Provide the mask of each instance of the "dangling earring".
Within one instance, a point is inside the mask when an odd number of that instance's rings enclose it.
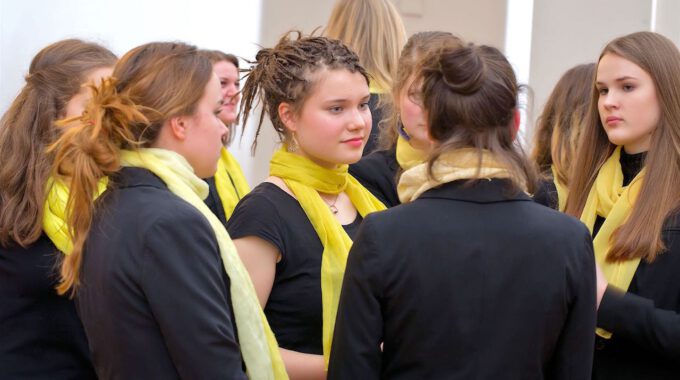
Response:
[[[407,132],[404,127],[403,124],[400,119],[399,115],[396,115],[397,119],[397,130],[400,136],[406,140],[407,141],[408,141],[412,138],[411,137]]]
[[[299,145],[295,137],[295,133],[293,132],[287,144],[286,150],[291,153],[296,153],[299,149]]]

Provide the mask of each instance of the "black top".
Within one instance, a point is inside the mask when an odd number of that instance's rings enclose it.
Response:
[[[268,182],[263,182],[252,190],[237,206],[227,225],[230,236],[235,239],[251,236],[255,236],[269,242],[278,249],[282,259],[277,263],[274,283],[264,310],[270,325],[276,337],[280,347],[304,353],[323,354],[322,334],[321,263],[323,248],[321,241],[298,201],[276,185]],[[354,222],[343,227],[352,239],[363,219],[358,215]]]
[[[355,178],[367,189],[389,208],[401,204],[397,192],[397,177],[400,173],[401,169],[396,159],[396,149],[394,149],[377,151],[364,157],[358,162],[349,166],[349,173]]]
[[[547,207],[549,207],[557,211],[559,207],[559,200],[557,191],[552,174],[553,173],[548,172],[543,174],[543,178],[539,182],[538,187],[533,197],[534,201]]]
[[[658,256],[652,264],[641,260],[627,292],[623,292],[610,285],[603,296],[598,313],[598,325],[614,334],[609,341],[598,337],[595,346],[594,379],[680,379],[680,276],[680,216],[676,213],[667,219],[662,231],[662,240],[668,250]],[[622,151],[620,160],[624,176],[624,185],[628,185],[644,165],[645,153],[629,155]],[[598,229],[605,222],[603,218],[598,217],[597,225]]]
[[[199,211],[169,191],[165,184],[148,170],[137,168],[124,168],[110,180],[115,184],[115,188],[104,193],[97,202],[97,209],[84,251],[81,273],[81,286],[77,295],[77,306],[87,334],[97,375],[103,379],[245,379],[231,311],[229,280],[223,267],[216,238],[208,222]]]
[[[363,151],[363,155],[367,155],[373,152],[377,148],[379,135],[379,124],[382,119],[382,107],[378,106],[380,94],[372,93],[371,92],[368,104],[372,117],[372,128],[368,139]]]
[[[0,378],[5,380],[22,379],[96,379],[90,357],[84,332],[72,301],[65,297],[58,296],[55,290],[58,278],[57,262],[61,254],[44,234],[34,243],[26,248],[15,246],[7,248],[0,247]]]
[[[363,223],[348,259],[330,359],[329,379],[588,379],[591,373],[595,322],[595,265],[590,235],[584,225],[575,219],[535,203],[526,195],[509,196],[504,180],[484,180],[467,187],[459,180],[426,192],[416,201],[369,215]]]
[[[209,193],[207,197],[204,201],[209,208],[218,218],[222,223],[222,224],[226,226],[226,222],[227,220],[221,200],[218,193],[214,177],[209,178],[204,180],[209,184]]]

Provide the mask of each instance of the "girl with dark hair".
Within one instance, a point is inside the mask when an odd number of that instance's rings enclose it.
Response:
[[[423,57],[410,91],[422,105],[433,148],[425,162],[403,172],[398,185],[399,197],[404,204],[366,218],[349,255],[337,318],[328,379],[587,379],[591,373],[593,337],[591,331],[595,325],[595,270],[588,230],[577,220],[535,203],[525,192],[533,191],[535,174],[514,141],[517,91],[516,78],[507,59],[495,48],[473,45],[436,51]]]
[[[260,50],[248,75],[243,91],[242,113],[245,120],[259,96],[263,107],[256,136],[259,132],[263,116],[267,113],[284,146],[275,152],[270,164],[270,176],[241,201],[228,222],[228,230],[251,276],[261,303],[282,349],[282,355],[291,378],[325,378],[325,360],[329,354],[337,304],[347,255],[356,229],[367,214],[385,207],[348,173],[348,165],[359,160],[371,127],[370,112],[368,108],[369,91],[367,75],[355,54],[339,41],[320,37],[306,37],[285,35],[275,47]]]
[[[90,85],[109,75],[116,60],[115,55],[101,45],[74,39],[55,42],[41,50],[32,60],[25,85],[0,121],[0,240],[0,369],[2,379],[95,379],[85,336],[71,300],[57,294],[54,288],[56,275],[54,268],[61,255],[43,232],[42,221],[46,185],[54,156],[44,151],[60,135],[55,123],[58,119],[79,116],[91,93]]]
[[[115,66],[112,79],[105,80],[96,90],[82,117],[66,120],[63,134],[51,148],[54,153],[54,176],[47,202],[48,214],[45,225],[60,226],[49,236],[66,255],[61,267],[60,293],[75,295],[98,376],[103,379],[122,378],[165,379],[245,379],[287,379],[275,340],[259,305],[251,282],[223,225],[203,202],[209,187],[202,179],[214,175],[227,129],[218,117],[223,103],[218,80],[209,61],[192,46],[179,43],[149,43],[128,51]]]
[[[598,61],[595,83],[591,90],[591,101],[583,129],[571,177],[565,212],[581,218],[592,233],[596,260],[600,269],[597,279],[598,327],[595,348],[594,379],[677,379],[680,375],[680,260],[680,86],[680,52],[672,41],[656,33],[638,32],[612,40],[603,50]]]

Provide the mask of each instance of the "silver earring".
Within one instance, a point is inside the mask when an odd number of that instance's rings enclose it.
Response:
[[[296,153],[299,149],[299,145],[295,137],[295,136],[294,132],[291,136],[291,137],[287,143],[287,151],[291,153]]]

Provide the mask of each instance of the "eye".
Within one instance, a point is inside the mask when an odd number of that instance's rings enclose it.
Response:
[[[599,95],[602,96],[607,95],[608,91],[608,89],[606,88],[599,88],[598,91]]]
[[[635,88],[636,87],[630,84],[624,84],[622,87],[623,91],[625,92],[629,92],[634,90]]]
[[[236,89],[240,89],[240,81],[236,81],[234,84],[236,88]]]
[[[340,106],[331,106],[330,108],[329,106],[329,111],[333,113],[338,113],[342,112],[343,108]]]
[[[368,102],[364,102],[360,104],[360,109],[364,110],[369,108],[369,104]]]

